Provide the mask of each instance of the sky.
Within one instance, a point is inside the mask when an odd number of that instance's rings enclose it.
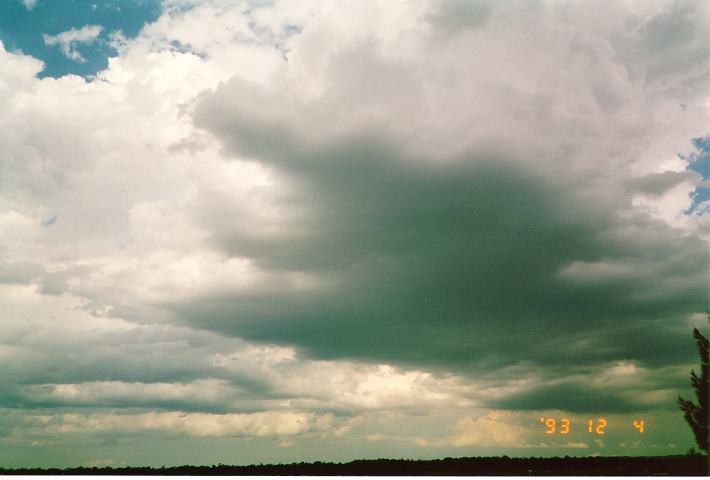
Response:
[[[529,456],[656,455],[684,453],[695,443],[677,405],[677,395],[692,397],[688,374],[699,362],[691,329],[707,327],[710,188],[710,3],[702,1],[548,1],[411,1],[9,0],[0,2],[0,465],[4,467],[243,464],[367,458],[432,458],[489,455]],[[556,420],[553,434],[541,420]]]

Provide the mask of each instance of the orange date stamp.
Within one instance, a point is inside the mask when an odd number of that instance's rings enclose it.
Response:
[[[556,434],[565,435],[571,431],[572,425],[571,421],[567,418],[562,418],[558,420],[554,418],[550,418],[540,417],[540,422],[546,427],[545,434],[552,435]],[[587,432],[599,435],[605,435],[605,430],[609,424],[605,418],[589,419],[586,426],[587,428]],[[642,419],[634,419],[630,424],[631,427],[635,429],[640,433],[644,433],[645,429],[645,421]]]

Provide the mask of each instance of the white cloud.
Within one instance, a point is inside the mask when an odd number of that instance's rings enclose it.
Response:
[[[0,41],[0,73],[0,78],[2,78],[2,85],[0,88],[0,99],[6,100],[14,95],[25,91],[30,83],[33,77],[43,69],[43,62],[30,56],[9,52],[5,49],[4,44]]]
[[[36,5],[37,4],[37,0],[21,0],[23,4],[28,10],[32,10]]]
[[[53,35],[43,34],[43,39],[45,44],[50,46],[54,45],[58,45],[63,54],[69,59],[82,63],[86,63],[86,60],[77,49],[80,44],[88,44],[94,42],[98,37],[103,29],[101,25],[87,25],[80,28],[75,28]]]
[[[38,417],[34,419],[36,431],[47,435],[101,433],[106,432],[124,434],[137,434],[145,432],[153,432],[165,435],[183,435],[199,437],[223,437],[236,436],[259,437],[290,436],[302,434],[313,430],[326,429],[332,420],[332,415],[316,416],[312,414],[291,412],[263,412],[244,414],[222,414],[177,412],[154,412],[135,414],[110,414],[98,413],[86,415],[69,413],[60,415]]]
[[[300,408],[333,409],[348,411],[358,411],[417,408],[425,409],[446,406],[459,408],[471,405],[472,401],[467,398],[471,389],[462,378],[454,376],[437,376],[421,370],[405,370],[384,364],[374,365],[361,362],[333,361],[317,361],[297,358],[293,349],[273,347],[253,347],[226,355],[220,354],[213,358],[214,366],[269,383],[284,397],[289,399],[289,405]]]
[[[165,404],[173,402],[182,402],[188,404],[218,407],[229,404],[243,392],[239,389],[225,380],[209,379],[201,379],[186,383],[175,383],[157,382],[153,383],[114,381],[94,381],[75,384],[41,384],[28,386],[20,389],[20,393],[30,401],[41,403],[47,402],[60,405],[86,405],[91,406],[107,404],[120,406],[142,404]]]
[[[462,418],[455,423],[455,434],[439,443],[449,444],[456,447],[477,446],[505,446],[509,448],[518,448],[530,446],[526,439],[531,435],[530,430],[519,424],[521,419],[519,414],[494,410],[478,418],[468,417]]]

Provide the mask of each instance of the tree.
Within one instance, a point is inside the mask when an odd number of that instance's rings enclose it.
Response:
[[[684,413],[685,418],[692,430],[699,448],[707,453],[708,449],[708,375],[709,360],[708,353],[709,346],[708,339],[700,333],[698,329],[694,328],[693,333],[699,348],[701,359],[701,374],[699,378],[693,369],[691,372],[691,383],[695,391],[698,402],[696,403],[678,396],[678,402]],[[710,320],[710,313],[707,318]]]

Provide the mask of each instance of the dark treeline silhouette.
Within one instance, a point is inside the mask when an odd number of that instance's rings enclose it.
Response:
[[[686,455],[647,457],[574,457],[528,458],[490,457],[450,458],[439,460],[358,460],[347,463],[328,463],[324,462],[265,465],[232,466],[223,464],[208,466],[181,466],[156,468],[146,467],[83,467],[64,469],[0,469],[0,475],[195,475],[307,475],[311,476],[334,475],[363,476],[367,475],[388,476],[402,475],[413,476],[438,475],[476,476],[485,475],[606,475],[643,476],[652,475],[697,476],[708,475],[708,456],[693,454]]]

